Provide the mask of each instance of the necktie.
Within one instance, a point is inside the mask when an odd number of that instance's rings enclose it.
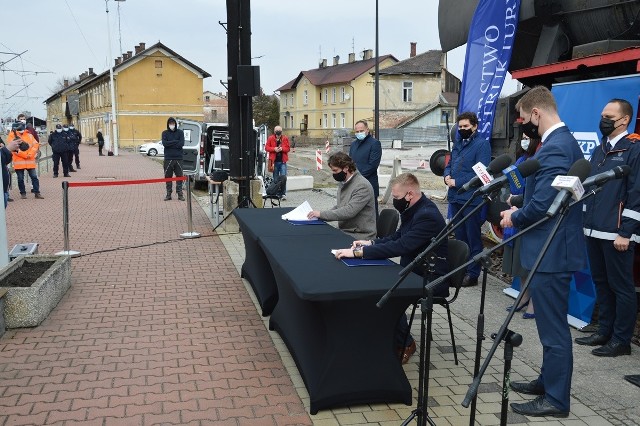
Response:
[[[611,142],[607,141],[605,149],[605,153],[608,153],[612,148]]]

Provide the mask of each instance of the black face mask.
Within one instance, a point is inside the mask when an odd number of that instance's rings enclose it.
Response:
[[[471,129],[458,129],[458,132],[462,139],[469,139],[473,133],[473,130]]]
[[[534,126],[530,118],[529,122],[523,123],[521,124],[521,128],[524,134],[530,138],[531,139],[536,139],[540,137],[539,133],[538,132],[538,126],[535,125]]]
[[[607,118],[602,117],[599,124],[599,129],[603,136],[604,137],[608,137],[619,126],[615,126],[615,122],[620,120],[625,117],[622,117],[617,120],[614,120]]]
[[[283,133],[281,131],[277,131],[274,133],[278,136],[279,136]]]
[[[338,173],[333,173],[333,177],[336,181],[340,182],[344,182],[346,179],[346,172],[344,171],[342,171]]]
[[[394,208],[401,214],[409,207],[410,201],[406,200],[406,195],[408,195],[408,191],[403,198],[397,199],[394,198],[392,201]]]

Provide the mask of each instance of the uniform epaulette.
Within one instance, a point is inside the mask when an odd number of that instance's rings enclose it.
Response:
[[[632,143],[635,143],[640,141],[640,135],[636,133],[631,133],[633,134],[629,134],[625,137]]]

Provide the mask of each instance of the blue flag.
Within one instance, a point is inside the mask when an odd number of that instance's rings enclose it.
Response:
[[[474,14],[469,32],[458,112],[475,112],[479,120],[478,133],[485,139],[490,140],[496,104],[506,77],[515,39],[519,14],[520,0],[480,0]]]

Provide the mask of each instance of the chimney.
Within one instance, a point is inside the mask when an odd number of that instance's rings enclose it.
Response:
[[[128,55],[125,51],[125,53],[123,53],[122,58],[123,62],[124,61],[128,59]]]
[[[327,66],[327,59],[322,59],[320,65],[319,63],[319,68],[326,68]]]
[[[63,82],[63,85],[65,88],[69,86],[69,82],[66,78]]]
[[[363,51],[363,60],[367,60],[371,59],[373,54],[373,50],[372,49],[368,49]]]
[[[141,51],[145,50],[145,43],[141,42],[140,41],[139,47],[140,45],[140,49]]]
[[[348,63],[352,63],[355,62],[355,53],[349,53],[348,59]]]
[[[123,58],[119,57],[115,59],[115,66],[121,65],[120,64],[122,61],[122,59]]]
[[[412,58],[416,56],[416,49],[417,43],[415,42],[411,42],[410,45],[410,58]]]
[[[339,62],[340,56],[336,55],[333,59],[333,65],[335,66],[339,64]]]
[[[140,53],[143,49],[138,45],[137,44],[134,48],[135,53],[136,55]]]
[[[89,75],[93,75],[94,73],[94,72],[93,68],[89,68],[88,71]]]
[[[133,52],[131,51],[127,51],[127,56],[128,60],[130,58],[132,58],[133,54]]]

